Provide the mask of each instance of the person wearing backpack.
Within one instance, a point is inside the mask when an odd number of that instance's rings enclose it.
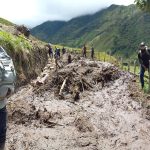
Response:
[[[16,78],[16,74],[12,60],[7,54],[4,49],[0,46],[0,150],[4,150],[5,149],[6,133],[6,128],[7,116],[7,112],[6,107],[7,99],[14,91],[14,83]]]
[[[140,79],[142,90],[144,87],[144,74],[147,69],[149,72],[149,65],[150,57],[150,53],[147,47],[143,41],[140,45],[138,55],[138,57],[140,65]]]

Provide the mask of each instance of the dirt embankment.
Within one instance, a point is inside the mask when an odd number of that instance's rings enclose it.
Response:
[[[150,146],[150,122],[147,117],[147,109],[142,107],[142,103],[138,102],[143,99],[140,94],[136,95],[134,88],[136,84],[134,77],[130,74],[119,70],[111,64],[107,63],[86,60],[82,59],[60,68],[57,72],[54,67],[54,62],[49,62],[44,71],[39,78],[28,85],[19,89],[9,100],[8,108],[9,116],[9,124],[7,140],[7,148],[10,150],[86,150],[94,150],[111,149],[116,150],[131,149],[148,150]],[[41,79],[48,74],[48,78],[45,80],[45,84],[40,84],[36,81]],[[63,62],[59,64],[64,64]]]
[[[47,53],[47,51],[44,46],[42,46],[34,45],[32,49],[33,50],[29,52],[31,53],[21,51],[23,52],[16,53],[13,55],[10,56],[13,58],[16,70],[17,70],[17,87],[19,87],[28,83],[32,80],[30,79],[34,79],[39,76],[39,75],[43,70],[48,60]]]
[[[48,52],[45,46],[44,47],[44,43],[36,39],[30,35],[28,38],[25,36],[19,31],[18,31],[16,26],[9,26],[2,24],[0,24],[0,34],[1,38],[0,40],[0,44],[7,52],[11,57],[12,58],[16,69],[17,75],[17,81],[16,86],[19,87],[22,85],[24,85],[30,82],[31,79],[35,78],[40,74],[47,63],[48,60],[47,53]]]

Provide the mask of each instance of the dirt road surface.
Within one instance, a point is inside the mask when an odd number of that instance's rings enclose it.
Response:
[[[57,71],[53,70],[54,63],[51,62],[46,66],[45,71],[49,77],[44,85],[39,85],[29,84],[21,88],[9,99],[8,108],[8,120],[7,143],[6,145],[8,150],[150,150],[150,122],[146,117],[146,110],[142,106],[141,102],[139,102],[139,97],[132,99],[131,88],[128,87],[134,84],[134,77],[130,74],[119,70],[109,63],[97,62],[86,60],[81,60],[65,66]],[[60,88],[66,76],[67,73],[67,85],[64,90],[61,99],[58,93]],[[74,89],[78,84],[79,99],[77,100],[74,99]],[[35,84],[40,77],[32,82]],[[54,82],[56,74],[58,81]],[[83,81],[79,83],[81,77]]]

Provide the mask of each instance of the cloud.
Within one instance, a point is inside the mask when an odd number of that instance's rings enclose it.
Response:
[[[81,15],[94,13],[99,10],[103,8],[112,5],[110,4],[128,5],[134,2],[134,0],[84,0],[1,0],[1,3],[0,16],[13,22],[17,24],[25,24],[29,26],[34,26],[48,20],[68,20],[74,17],[80,16]]]

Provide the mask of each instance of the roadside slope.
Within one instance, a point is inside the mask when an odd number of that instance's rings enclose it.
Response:
[[[31,36],[28,38],[27,38],[17,30],[16,26],[11,23],[8,21],[1,18],[0,19],[0,44],[7,52],[11,57],[12,58],[16,69],[17,75],[17,86],[19,86],[27,83],[31,80],[30,79],[37,77],[39,73],[40,73],[47,62],[47,52],[44,46],[44,43],[38,40]]]

